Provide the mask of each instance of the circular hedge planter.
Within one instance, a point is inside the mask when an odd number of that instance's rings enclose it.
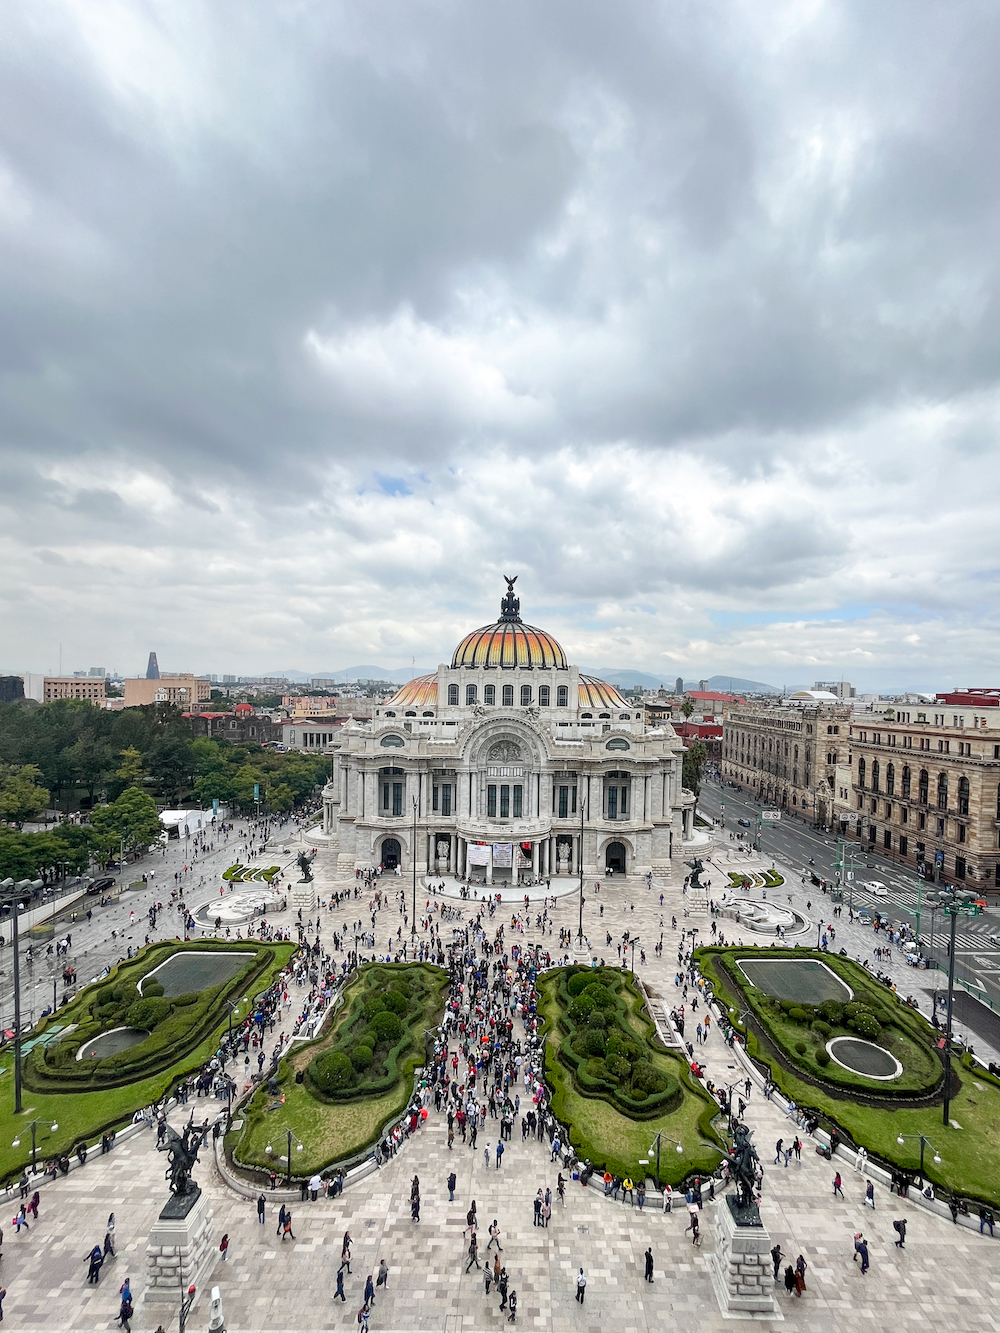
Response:
[[[904,1067],[890,1052],[871,1042],[859,1038],[842,1036],[831,1039],[826,1045],[826,1049],[833,1061],[850,1072],[881,1081],[891,1081],[901,1076]]]

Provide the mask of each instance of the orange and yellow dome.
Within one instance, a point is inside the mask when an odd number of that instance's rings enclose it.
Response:
[[[396,707],[427,708],[437,706],[437,674],[426,674],[412,679],[401,687],[387,702],[387,706]]]
[[[615,687],[597,678],[580,674],[579,683],[579,708],[619,708],[631,706]]]
[[[451,667],[567,669],[567,661],[563,648],[550,634],[522,622],[500,621],[476,630],[465,636],[454,652]]]

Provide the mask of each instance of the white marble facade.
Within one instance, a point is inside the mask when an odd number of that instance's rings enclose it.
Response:
[[[646,730],[642,710],[607,683],[580,674],[551,636],[522,622],[511,580],[498,622],[465,636],[448,665],[407,683],[366,723],[348,724],[339,738],[339,769],[324,790],[324,834],[336,848],[340,872],[381,864],[410,873],[415,853],[417,874],[470,876],[495,882],[579,875],[581,854],[585,876],[604,877],[609,871],[669,878],[671,856],[680,856],[683,841],[691,835],[694,800],[681,786],[682,744],[669,724]]]

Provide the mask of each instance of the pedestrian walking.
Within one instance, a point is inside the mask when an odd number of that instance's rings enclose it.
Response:
[[[277,1227],[276,1231],[276,1235],[280,1236],[283,1230],[286,1214],[286,1209],[284,1203],[282,1203],[279,1210]]]
[[[773,1272],[774,1280],[778,1282],[780,1262],[784,1256],[780,1248],[780,1245],[776,1243],[770,1251],[773,1263]]]
[[[894,1245],[898,1248],[905,1248],[905,1244],[907,1220],[905,1218],[893,1221],[893,1228],[897,1233],[898,1238]]]
[[[358,1316],[358,1323],[363,1333],[368,1333],[370,1311],[368,1306],[364,1305],[359,1311]]]
[[[508,1322],[515,1323],[517,1306],[517,1291],[512,1289],[509,1294],[509,1313]]]
[[[220,1242],[219,1249],[224,1261],[228,1258],[229,1238],[228,1233],[225,1233]]]
[[[259,1224],[263,1225],[265,1221],[266,1201],[264,1194],[262,1192],[257,1199],[257,1214]]]
[[[805,1274],[808,1266],[801,1253],[797,1258],[795,1268],[795,1288],[797,1297],[801,1297],[802,1292],[806,1290]]]
[[[478,1245],[476,1233],[472,1231],[468,1248],[469,1261],[465,1270],[467,1275],[474,1263],[478,1270],[481,1266],[478,1259]]]
[[[505,1267],[502,1267],[496,1280],[496,1284],[501,1296],[501,1302],[499,1308],[502,1311],[507,1308],[508,1286],[508,1276]]]
[[[455,1173],[451,1172],[448,1177],[447,1183],[447,1187],[449,1191],[449,1201],[454,1201],[455,1191],[457,1183],[457,1178]]]
[[[95,1245],[89,1253],[87,1260],[89,1263],[88,1279],[88,1284],[99,1285],[100,1271],[104,1261],[104,1257],[100,1245]]]
[[[775,1165],[781,1165],[783,1143],[783,1139],[779,1138],[777,1141],[775,1146],[776,1150],[776,1154],[774,1162]]]
[[[870,1205],[873,1210],[875,1209],[874,1184],[869,1178],[866,1182],[866,1188],[865,1192],[864,1205]]]
[[[292,1214],[290,1210],[286,1210],[281,1237],[282,1244],[286,1236],[294,1240],[296,1239],[292,1230]]]
[[[338,1297],[342,1300],[342,1303],[346,1303],[346,1297],[344,1289],[343,1274],[343,1266],[338,1267],[337,1276],[337,1284],[334,1299]]]
[[[341,1266],[346,1268],[349,1275],[351,1272],[351,1254],[352,1238],[348,1229],[344,1234],[342,1245],[342,1249]]]
[[[364,1293],[364,1304],[370,1308],[373,1305],[375,1293],[374,1283],[372,1274],[370,1272],[366,1278]]]
[[[499,1237],[500,1231],[496,1217],[489,1228],[490,1239],[487,1246],[487,1252],[495,1243],[499,1252],[503,1252],[503,1248],[499,1243]]]
[[[582,1266],[576,1279],[576,1299],[580,1304],[584,1303],[587,1280]]]
[[[833,1180],[833,1194],[835,1198],[838,1194],[842,1199],[845,1197],[843,1193],[841,1176],[839,1171],[837,1171]]]
[[[493,1272],[488,1262],[484,1266],[484,1279],[485,1293],[488,1299],[490,1294],[492,1281],[493,1281]]]
[[[3,1301],[7,1294],[6,1288],[0,1288],[0,1322],[3,1322]]]
[[[784,1283],[787,1294],[791,1294],[795,1290],[796,1282],[795,1268],[791,1265],[785,1267],[784,1276]]]
[[[498,1171],[501,1167],[502,1158],[504,1151],[504,1145],[502,1140],[498,1140],[496,1146],[496,1168]]]
[[[133,1305],[130,1292],[128,1295],[122,1295],[120,1305],[118,1324],[127,1333],[131,1333],[130,1321],[133,1316]]]
[[[318,1172],[313,1174],[309,1181],[309,1188],[311,1200],[316,1201],[323,1184],[322,1179]]]
[[[378,1274],[376,1280],[376,1288],[383,1286],[387,1292],[388,1276],[388,1266],[384,1258],[380,1258]]]
[[[652,1284],[654,1280],[653,1275],[654,1268],[652,1251],[650,1245],[645,1252],[645,1281]]]

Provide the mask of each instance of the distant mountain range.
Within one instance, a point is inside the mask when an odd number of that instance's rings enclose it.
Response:
[[[643,672],[610,668],[588,669],[585,674],[594,675],[622,689],[638,687],[649,689],[657,689],[661,687],[672,690],[677,676],[658,677]],[[780,690],[769,684],[731,676],[715,675],[706,679],[710,691],[744,694],[749,693],[770,694],[780,694]],[[685,690],[698,690],[699,680],[685,680],[684,685]]]
[[[375,665],[360,665],[333,671],[315,671],[310,673],[288,670],[261,673],[265,675],[284,676],[291,682],[307,683],[314,678],[324,678],[339,682],[351,682],[361,679],[383,680],[402,685],[415,676],[436,672],[436,667],[422,667],[391,669]],[[647,689],[673,688],[676,677],[659,677],[638,671],[610,668],[588,669],[584,673],[595,676],[623,689],[639,687]],[[738,693],[779,694],[780,690],[769,684],[736,677],[714,675],[708,679],[708,688],[713,691]],[[699,680],[686,680],[683,687],[688,690],[698,690]]]

